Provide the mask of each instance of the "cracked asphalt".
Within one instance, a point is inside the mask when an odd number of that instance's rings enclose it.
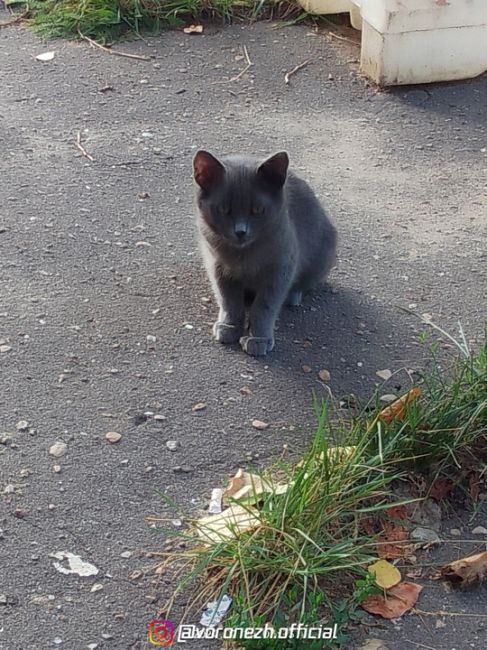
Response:
[[[118,45],[122,51],[151,56],[150,62],[110,56],[83,43],[40,40],[29,31],[16,27],[0,29],[0,340],[0,580],[0,650],[148,649],[147,625],[174,587],[170,575],[154,575],[155,558],[146,553],[163,549],[164,537],[146,522],[146,516],[175,517],[161,494],[169,496],[186,512],[199,514],[211,491],[242,465],[270,463],[286,446],[296,459],[314,433],[313,395],[327,395],[316,373],[328,369],[334,394],[368,396],[378,382],[377,369],[421,368],[427,355],[416,339],[420,322],[399,307],[428,314],[454,334],[459,319],[473,346],[482,334],[485,319],[487,210],[485,201],[487,89],[486,77],[466,82],[377,92],[358,77],[356,46],[330,40],[307,26],[277,29],[267,22],[250,26],[208,27],[201,37],[178,32]],[[273,353],[264,359],[251,359],[237,349],[216,345],[209,334],[217,311],[195,245],[191,157],[199,147],[218,153],[241,151],[264,156],[286,148],[295,170],[308,179],[329,210],[340,236],[339,262],[328,287],[307,298],[302,308],[283,312]],[[445,627],[435,627],[435,618],[407,617],[397,626],[379,624],[369,635],[387,640],[391,649],[429,648],[455,650],[485,647],[486,586],[469,593],[448,594],[430,583],[420,599],[424,610],[449,609],[469,616],[445,617]],[[99,569],[98,575],[84,578],[57,571],[51,553],[71,551]],[[451,516],[467,537],[472,524],[460,512]],[[407,374],[398,372],[390,389],[399,392],[407,383]],[[57,458],[48,452],[57,440],[66,443],[65,454]],[[310,63],[284,83],[284,74],[309,58]],[[246,74],[233,81],[245,65],[244,45],[253,64]],[[53,49],[54,60],[41,64],[34,56]],[[271,423],[261,432],[250,425],[255,418]],[[122,435],[118,443],[107,442],[107,431]],[[90,160],[75,146],[78,134]],[[168,439],[180,443],[175,452],[166,447]],[[187,648],[216,647],[195,642]],[[464,548],[452,545],[459,558]]]

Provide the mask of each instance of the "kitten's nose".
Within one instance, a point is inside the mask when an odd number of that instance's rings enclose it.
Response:
[[[247,234],[247,227],[245,224],[239,223],[235,225],[234,231],[236,236],[239,241],[243,240]]]

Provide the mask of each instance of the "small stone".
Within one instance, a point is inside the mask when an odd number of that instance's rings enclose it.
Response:
[[[101,635],[104,640],[110,640],[114,638],[115,637],[111,634],[107,633],[102,633]]]
[[[67,450],[67,444],[62,441],[58,441],[52,445],[49,449],[49,454],[57,458],[64,456]]]
[[[134,554],[130,551],[125,551],[121,553],[120,556],[121,557],[125,559],[131,558],[130,557]]]
[[[104,588],[103,584],[99,583],[94,583],[90,591],[93,593],[94,593],[103,589]]]
[[[60,473],[61,471],[61,466],[56,464],[52,467],[54,473]]]
[[[305,373],[310,373],[312,370],[312,368],[308,365],[302,365],[302,371]]]
[[[487,530],[485,527],[481,526],[477,526],[472,530],[472,534],[481,535],[487,535]]]
[[[329,371],[325,369],[323,369],[319,371],[318,375],[321,380],[325,382],[326,382],[330,381],[331,377]]]
[[[143,571],[139,569],[136,569],[129,574],[129,578],[133,580],[135,580],[140,579],[143,575]]]
[[[155,414],[153,418],[155,421],[162,422],[167,420],[167,417],[163,415],[157,414]]]
[[[29,428],[29,424],[27,421],[23,420],[22,420],[17,423],[16,428],[19,431],[24,431],[28,429]]]
[[[173,468],[173,472],[176,473],[190,473],[193,471],[191,467],[187,466],[176,466]]]
[[[361,646],[360,646],[359,650],[389,650],[390,646],[386,645],[386,643],[380,639],[370,638]]]
[[[26,511],[20,508],[17,508],[14,512],[14,516],[19,519],[21,519],[25,518],[26,514],[27,514]]]
[[[6,606],[8,602],[7,596],[4,594],[0,594],[0,606]]]
[[[461,536],[461,534],[462,534],[460,530],[456,528],[452,528],[451,530],[450,528],[450,534],[453,536]]]
[[[11,346],[7,345],[0,345],[0,353],[5,353],[9,352],[12,349]]]
[[[385,403],[389,403],[393,402],[397,400],[397,396],[393,394],[387,394],[380,396],[380,401],[384,402]]]
[[[63,642],[62,638],[56,637],[53,639],[53,643],[56,645],[61,645]]]
[[[114,431],[110,431],[105,434],[105,438],[112,444],[116,443],[120,441],[122,437],[120,433]]]
[[[416,541],[427,543],[439,543],[440,539],[438,535],[434,530],[428,528],[420,527],[416,527],[411,533],[411,540]]]
[[[197,404],[193,405],[192,410],[194,412],[202,411],[202,410],[206,409],[206,403],[201,402],[199,403],[195,403]]]
[[[252,421],[252,425],[255,429],[260,430],[264,430],[268,428],[270,424],[256,419]]]
[[[150,343],[155,343],[157,341],[157,337],[153,335],[147,335],[146,338],[147,342]]]
[[[438,619],[435,624],[435,628],[438,629],[446,627],[446,622],[440,619]]]
[[[180,446],[180,445],[179,441],[175,440],[168,440],[166,443],[166,445],[167,449],[173,452],[177,451],[177,450]]]
[[[99,644],[97,643],[91,643],[87,645],[88,650],[96,650],[99,646]]]
[[[251,389],[248,385],[245,385],[240,388],[240,393],[244,395],[250,395],[252,394],[252,390]]]

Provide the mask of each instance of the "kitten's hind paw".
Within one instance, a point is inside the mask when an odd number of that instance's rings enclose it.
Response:
[[[213,334],[215,339],[219,342],[223,344],[233,344],[238,342],[241,336],[243,328],[242,327],[218,321],[213,324]]]
[[[251,356],[264,356],[273,349],[274,345],[274,339],[265,337],[244,336],[240,338],[240,344],[242,348],[245,352]]]
[[[302,303],[302,292],[298,290],[294,290],[289,292],[286,302],[288,306],[295,307],[299,307]]]

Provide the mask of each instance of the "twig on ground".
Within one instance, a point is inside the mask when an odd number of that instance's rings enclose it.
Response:
[[[443,610],[433,611],[427,611],[415,608],[411,609],[411,613],[424,615],[435,616],[448,616],[457,617],[480,618],[487,618],[487,614],[468,613],[462,612],[451,612]]]
[[[0,22],[0,28],[5,27],[7,27],[15,24],[21,21],[28,16],[29,12],[30,11],[26,11],[21,14],[15,16],[11,19],[7,21],[4,21]]]
[[[89,154],[88,154],[86,150],[81,143],[81,132],[79,131],[78,130],[75,145],[79,150],[82,154],[85,157],[92,162],[94,162],[94,158]]]
[[[308,65],[311,62],[310,58],[302,63],[297,65],[291,70],[285,74],[284,81],[287,86],[290,82],[290,77],[300,70]]]
[[[239,80],[250,68],[253,64],[249,57],[248,50],[244,44],[243,48],[246,61],[246,66],[235,76],[227,80],[214,82],[212,85],[223,84],[230,83]]]
[[[91,45],[100,49],[105,52],[109,54],[127,58],[145,61],[152,61],[151,57],[144,55],[139,55],[128,53],[123,52],[111,49],[86,36],[79,31],[79,35],[81,39],[87,41]]]
[[[346,37],[340,35],[334,32],[330,31],[327,31],[328,35],[342,41],[350,43],[357,46],[359,46],[362,44],[358,41],[356,41]]]

